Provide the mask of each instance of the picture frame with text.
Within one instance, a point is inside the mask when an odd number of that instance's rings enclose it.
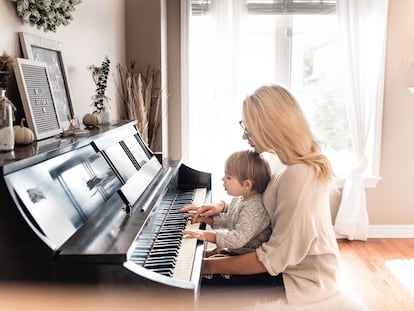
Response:
[[[33,132],[36,140],[40,140],[49,137],[62,133],[62,128],[55,103],[50,83],[50,79],[46,63],[21,58],[17,58],[13,65],[17,83],[26,119],[29,127]]]
[[[64,64],[64,59],[62,50],[63,46],[61,42],[23,32],[19,32],[19,36],[24,57],[28,59],[46,63],[49,73],[50,79],[50,83],[61,124],[64,131],[68,128],[71,120],[75,119],[75,111],[72,102],[67,73]]]

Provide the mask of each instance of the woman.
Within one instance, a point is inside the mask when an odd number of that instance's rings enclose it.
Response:
[[[281,274],[288,302],[294,304],[318,302],[333,296],[338,290],[339,252],[331,220],[329,201],[330,181],[333,174],[328,160],[321,152],[317,142],[313,136],[300,106],[289,91],[278,85],[264,85],[244,100],[241,125],[244,129],[243,137],[258,153],[267,152],[275,154],[284,165],[284,169],[273,175],[263,195],[263,202],[271,219],[272,233],[268,241],[263,243],[256,251],[241,255],[223,258],[206,258],[203,263],[203,274],[257,274],[266,272],[273,276]],[[205,218],[225,211],[226,207],[224,201],[212,206],[189,206],[182,208],[183,212],[197,209],[191,216],[191,222],[202,222]]]

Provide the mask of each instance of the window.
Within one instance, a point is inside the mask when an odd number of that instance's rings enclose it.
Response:
[[[188,149],[184,156],[191,166],[213,172],[213,183],[218,193],[224,191],[219,191],[225,158],[233,151],[248,148],[247,143],[241,139],[242,134],[236,122],[241,118],[241,109],[243,98],[256,88],[266,83],[279,83],[289,88],[297,98],[309,120],[315,136],[321,141],[324,151],[331,161],[337,176],[342,177],[348,172],[353,159],[351,137],[345,111],[346,101],[344,79],[338,35],[337,18],[335,11],[335,1],[197,1],[189,20],[189,124]],[[367,151],[369,159],[374,159],[374,139],[373,138]],[[370,176],[375,175],[374,169],[375,165],[371,165],[365,175]]]

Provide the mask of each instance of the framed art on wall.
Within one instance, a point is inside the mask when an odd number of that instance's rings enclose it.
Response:
[[[66,71],[65,69],[61,42],[52,40],[23,32],[20,32],[19,35],[24,57],[29,59],[46,63],[48,68],[50,79],[50,84],[60,120],[64,130],[68,128],[70,121],[75,118],[75,114],[70,94],[70,90]]]
[[[19,91],[23,106],[24,111],[29,127],[33,132],[37,140],[53,136],[62,132],[62,128],[58,114],[57,108],[55,104],[46,63],[20,58],[16,58],[14,65],[14,70]]]

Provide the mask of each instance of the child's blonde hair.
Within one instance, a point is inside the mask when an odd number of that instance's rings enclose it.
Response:
[[[260,154],[250,150],[241,151],[235,152],[228,157],[225,163],[225,174],[227,175],[236,177],[241,183],[246,180],[250,180],[252,183],[252,191],[256,191],[258,193],[263,193],[270,179],[270,168],[267,162]]]

